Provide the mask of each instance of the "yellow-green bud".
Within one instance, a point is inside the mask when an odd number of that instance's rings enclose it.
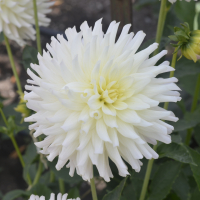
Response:
[[[186,45],[182,45],[181,49],[182,55],[186,57],[187,59],[192,60],[195,62],[199,59],[200,59],[200,30],[194,30],[196,31],[192,31],[190,35],[190,38],[187,44]]]
[[[15,111],[16,111],[22,114],[22,121],[20,122],[23,122],[24,118],[28,117],[29,115],[30,117],[31,111],[27,108],[26,103],[27,101],[24,100],[24,94],[22,93],[20,93],[20,102],[19,103],[15,109]]]
[[[181,24],[182,26],[182,28],[176,27],[174,28],[175,32],[173,33],[176,35],[169,36],[170,39],[179,43],[175,44],[171,44],[175,47],[179,47],[177,48],[181,50],[182,55],[186,57],[187,59],[192,60],[195,62],[199,59],[200,59],[200,30],[190,31],[190,29],[188,23]]]

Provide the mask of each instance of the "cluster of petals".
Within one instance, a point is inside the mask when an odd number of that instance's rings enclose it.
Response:
[[[178,0],[169,0],[169,2],[174,3]],[[190,2],[192,0],[186,0],[184,1]],[[193,0],[196,1],[198,0]],[[181,1],[183,0],[179,0]]]
[[[41,153],[46,154],[49,161],[51,161],[58,156],[58,161],[56,167],[58,171],[65,165],[70,169],[69,173],[72,177],[75,171],[85,180],[90,180],[93,176],[93,165],[96,165],[100,176],[108,182],[113,175],[109,165],[109,158],[113,161],[117,167],[120,175],[124,177],[129,174],[125,161],[130,164],[135,171],[139,173],[142,163],[140,160],[144,157],[148,159],[158,158],[158,154],[151,148],[148,143],[156,145],[157,140],[169,144],[171,140],[170,134],[173,130],[173,126],[168,124],[163,120],[178,121],[172,112],[159,107],[159,103],[164,102],[176,102],[180,100],[179,87],[175,84],[177,78],[156,78],[159,74],[175,70],[170,66],[168,61],[163,62],[158,66],[155,65],[159,59],[166,55],[167,51],[164,50],[155,56],[150,58],[148,56],[158,48],[157,42],[153,44],[141,51],[137,52],[145,36],[145,32],[139,31],[134,37],[134,33],[129,31],[131,24],[125,25],[117,41],[116,37],[119,24],[114,21],[110,24],[106,33],[102,31],[101,19],[95,23],[93,30],[85,21],[80,27],[81,32],[77,32],[75,27],[66,29],[67,40],[61,35],[57,35],[57,39],[52,37],[51,45],[47,44],[48,51],[43,51],[43,56],[38,55],[39,65],[31,64],[33,71],[29,69],[27,72],[31,78],[27,80],[26,90],[30,91],[25,93],[25,100],[27,100],[27,107],[37,112],[24,120],[27,122],[35,122],[28,127],[35,130],[34,136],[37,137],[44,134],[46,139],[35,144],[41,149]],[[37,72],[37,75],[32,72]]]
[[[80,200],[80,198],[70,199],[72,198],[68,199],[67,198],[68,194],[67,193],[63,195],[60,193],[57,195],[57,200],[76,200]],[[34,195],[32,194],[29,199],[30,200],[45,200],[45,197],[43,196],[39,197],[38,195]],[[53,193],[52,192],[49,200],[56,200],[55,198],[55,194]]]
[[[35,40],[35,28],[34,30],[33,26],[35,23],[34,14],[34,10],[33,1],[31,0],[0,0],[0,32],[2,32],[3,31],[6,36],[10,39],[15,41],[21,46],[22,46],[26,43],[25,40]],[[46,17],[46,14],[50,12],[51,11],[50,7],[55,3],[53,2],[49,2],[49,0],[37,0],[38,15],[39,25],[42,26],[48,26],[50,22],[50,19]]]

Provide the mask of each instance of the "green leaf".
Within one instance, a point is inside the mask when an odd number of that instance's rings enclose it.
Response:
[[[200,69],[198,61],[197,63],[196,63],[191,60],[189,60],[184,57],[183,57],[177,62],[176,66],[175,75],[175,77],[179,78],[183,77],[187,78],[185,76],[191,75],[195,75],[199,73],[200,73]],[[188,81],[187,79],[186,81]]]
[[[70,189],[68,193],[68,198],[67,196],[68,200],[70,198],[74,198],[72,199],[79,197],[80,197],[80,193],[78,188],[77,187],[73,187],[75,188]]]
[[[0,32],[0,42],[1,44],[4,40],[3,32]]]
[[[188,183],[188,181],[184,174],[182,173],[180,173],[173,186],[173,189],[174,191],[181,200],[189,200],[191,195],[190,192],[190,187]]]
[[[191,28],[192,31],[193,29],[193,22],[195,15],[195,2],[193,1],[189,2],[189,3],[185,1],[177,1],[175,4],[175,11],[178,18],[183,22],[188,22],[188,23]]]
[[[133,178],[131,175],[132,181],[131,179],[131,184],[130,184],[124,188],[123,197],[124,197],[128,200],[138,200],[140,196],[141,188],[142,190],[143,180],[141,179],[135,178],[133,174]]]
[[[24,161],[26,165],[28,164],[32,164],[32,163],[37,155],[38,155],[37,152],[35,144],[34,144],[32,140],[31,142],[28,146],[24,155],[23,156]]]
[[[126,183],[126,181],[128,177],[124,178],[116,188],[107,194],[103,197],[103,200],[120,200],[121,195],[124,187]]]
[[[28,197],[29,195],[29,193],[22,190],[15,190],[8,192],[3,198],[3,200],[13,200],[19,197],[23,196]]]
[[[167,196],[170,191],[173,184],[179,174],[179,173],[181,169],[181,163],[174,161],[168,161],[170,162],[166,162],[160,166],[153,179],[151,185],[150,194],[148,200],[159,200],[163,199]]]
[[[199,125],[195,127],[194,130],[194,137],[199,146],[200,146],[200,125]]]
[[[38,183],[37,185],[33,186],[29,192],[31,194],[37,195],[40,196],[45,196],[46,199],[49,199],[50,197],[51,191],[46,185]]]
[[[167,36],[171,39],[169,40],[176,41],[177,43],[178,39],[175,35],[169,35],[171,36]]]
[[[190,165],[190,166],[193,173],[193,175],[195,179],[199,189],[200,191],[200,154],[196,151],[190,148],[188,148],[192,157],[194,161],[197,165],[198,166]]]
[[[190,200],[199,200],[200,198],[200,192],[197,186],[194,191],[193,193],[192,191],[192,195]]]
[[[157,152],[159,154],[160,158],[163,157],[168,157],[180,162],[190,164],[197,166],[190,152],[188,147],[187,146],[183,144],[172,143],[170,144],[162,144],[158,147]]]
[[[180,135],[177,133],[172,133],[171,136],[172,142],[175,143],[179,144],[182,143],[182,139]]]
[[[23,51],[22,60],[23,60],[22,62],[25,69],[26,71],[29,67],[30,69],[30,64],[33,63],[33,64],[37,64],[38,62],[37,56],[38,52],[35,48],[30,46],[26,46]]]
[[[6,127],[2,126],[0,126],[0,133],[7,134],[8,134],[8,129]]]
[[[69,168],[63,167],[59,172],[55,167],[57,162],[57,158],[56,160],[55,158],[53,162],[48,162],[48,165],[50,168],[54,173],[57,178],[59,178],[63,179],[66,183],[77,184],[81,182],[82,180],[82,179],[79,175],[75,174],[77,173],[75,172],[73,177],[72,178],[69,174]]]
[[[185,130],[191,128],[195,127],[196,125],[200,123],[200,107],[192,113],[186,113],[184,114],[184,118],[175,123],[176,122],[171,122],[170,125],[171,123],[174,127],[174,131],[177,132]]]

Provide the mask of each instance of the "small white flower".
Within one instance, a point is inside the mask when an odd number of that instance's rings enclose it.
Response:
[[[168,0],[169,2],[174,3],[178,0]],[[184,1],[190,2],[192,0],[186,0]],[[193,0],[196,1],[198,0]],[[179,0],[181,1],[183,0]]]
[[[57,200],[76,200],[80,200],[80,198],[72,199],[67,199],[68,194],[67,193],[63,195],[60,193],[57,195]],[[43,196],[40,197],[36,195],[31,195],[29,200],[45,200],[45,197]],[[55,198],[55,194],[53,193],[52,192],[49,200],[56,200]]]
[[[118,40],[115,42],[117,32],[119,24],[113,21],[110,25],[105,35],[102,30],[101,20],[97,20],[93,29],[85,21],[80,27],[81,31],[77,33],[76,28],[69,28],[65,31],[68,40],[65,40],[63,36],[58,35],[56,40],[53,36],[51,44],[47,44],[47,48],[49,52],[43,52],[43,56],[38,55],[39,65],[31,64],[32,69],[36,71],[38,75],[35,75],[29,68],[27,72],[33,80],[27,80],[30,85],[26,85],[26,89],[31,91],[25,94],[25,98],[28,102],[26,106],[37,113],[25,119],[28,122],[37,122],[31,125],[29,129],[35,129],[34,137],[37,137],[43,133],[47,137],[42,141],[35,144],[42,149],[40,153],[47,154],[48,161],[52,161],[58,155],[57,171],[65,165],[70,168],[70,174],[72,177],[76,168],[78,175],[81,175],[84,180],[90,180],[93,176],[93,165],[96,165],[100,175],[107,181],[113,176],[109,164],[109,158],[115,163],[121,176],[125,176],[129,174],[128,169],[123,160],[127,161],[138,173],[142,164],[139,159],[146,157],[147,159],[158,158],[158,154],[147,143],[156,144],[156,140],[169,144],[171,141],[170,133],[174,130],[172,126],[162,120],[178,121],[171,111],[167,111],[157,105],[161,102],[176,102],[180,100],[180,94],[175,90],[180,90],[175,83],[177,78],[155,78],[161,73],[169,72],[174,70],[167,60],[158,66],[155,65],[159,59],[166,55],[166,49],[150,59],[149,56],[154,50],[158,48],[158,44],[154,43],[144,50],[137,52],[145,36],[144,32],[140,31],[133,37],[134,33],[128,33],[131,25],[129,24],[124,27]]]
[[[35,40],[35,31],[33,27],[33,25],[35,25],[34,15],[33,2],[32,0],[0,0],[0,32],[2,32],[3,31],[6,36],[10,39],[15,41],[21,46],[25,45],[25,40]],[[49,2],[49,0],[37,0],[38,14],[39,25],[42,26],[48,26],[50,22],[50,19],[46,17],[46,14],[50,12],[51,11],[50,6],[54,4],[54,2]]]

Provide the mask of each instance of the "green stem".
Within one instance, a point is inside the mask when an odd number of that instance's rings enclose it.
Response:
[[[11,49],[9,43],[8,39],[4,33],[4,38],[6,46],[7,51],[11,65],[13,73],[15,77],[18,90],[21,94],[22,92],[23,94],[21,84],[19,78],[19,77],[17,73],[16,68],[13,57]]]
[[[9,133],[9,136],[12,142],[15,149],[20,160],[21,164],[23,168],[25,167],[25,163],[23,159],[20,151],[14,136],[12,132],[10,135]],[[6,125],[8,129],[8,122],[2,109],[0,107],[0,112],[4,122]],[[32,186],[32,182],[29,174],[27,174],[27,179],[29,187],[31,184]]]
[[[25,167],[25,164],[20,151],[14,136],[12,135],[10,135],[10,138],[16,151],[20,161],[23,168]]]
[[[4,122],[8,128],[8,123],[3,111],[1,107],[0,109],[0,112]]]
[[[42,54],[41,43],[40,36],[40,32],[38,20],[37,7],[37,2],[36,1],[38,0],[33,0],[34,11],[35,25],[36,31],[37,45],[38,51],[41,55]]]
[[[65,194],[65,185],[63,179],[59,179],[59,185],[60,193]]]
[[[94,179],[93,177],[90,181],[92,194],[93,200],[98,200],[97,196],[96,189],[94,181]]]
[[[43,162],[42,164],[41,160],[40,158],[38,169],[34,180],[33,185],[36,185],[38,183],[42,173],[43,169]]]
[[[160,43],[162,36],[165,22],[167,13],[169,9],[168,7],[167,9],[166,2],[167,4],[167,0],[161,0],[161,4],[160,9],[158,22],[157,29],[156,38],[155,42],[159,44],[160,44]],[[159,49],[160,48],[156,49],[153,55],[156,55],[158,53]]]
[[[55,175],[53,171],[50,171],[50,183],[54,182],[55,180]]]
[[[199,73],[195,89],[194,96],[191,108],[191,112],[194,112],[196,108],[198,103],[198,99],[200,90],[200,75]],[[187,133],[185,143],[187,145],[191,144],[190,143],[190,142],[192,135],[193,128],[191,128],[187,130]]]
[[[148,161],[147,169],[146,172],[144,180],[142,189],[141,193],[140,198],[139,200],[144,200],[146,195],[147,189],[148,186],[151,173],[154,161],[154,159],[152,159]],[[171,66],[174,68],[175,68],[177,57],[178,49],[176,48],[173,55]],[[169,109],[168,108],[169,103],[167,102],[165,102],[164,107],[165,109]],[[170,74],[169,78],[170,76],[170,78],[174,76],[174,71],[171,71]],[[157,147],[158,144],[153,147],[154,151],[156,151]]]
[[[23,159],[20,151],[14,136],[12,135],[14,134],[8,136],[10,137],[10,138],[16,151],[20,161],[23,168],[25,167],[25,163]],[[29,187],[31,184],[32,186],[32,182],[29,174],[27,174],[27,179]]]

